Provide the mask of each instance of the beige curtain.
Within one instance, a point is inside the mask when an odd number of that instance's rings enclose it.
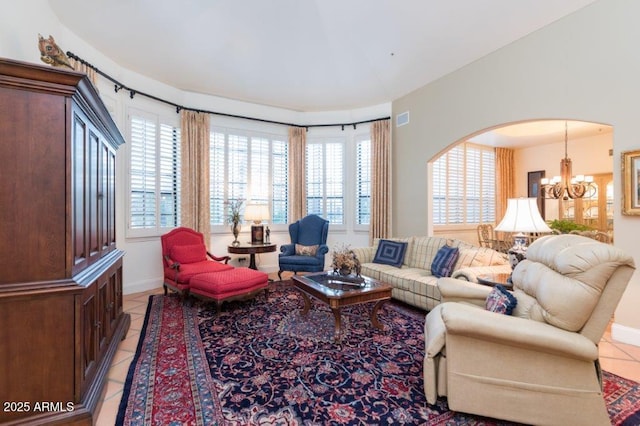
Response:
[[[85,73],[93,84],[97,91],[97,74],[95,71],[95,69],[86,65],[81,62],[71,58],[69,58],[70,63],[74,68],[74,70]]]
[[[290,202],[290,222],[294,222],[300,219],[306,215],[306,169],[305,165],[306,155],[306,129],[299,127],[289,127],[289,180]]]
[[[507,199],[515,197],[515,184],[514,161],[514,153],[513,149],[505,148],[495,148],[496,164],[495,163],[496,182],[496,224],[500,222],[504,216],[507,206]]]
[[[371,154],[372,168],[371,172],[372,178],[371,198],[370,239],[370,246],[375,238],[386,238],[390,236],[391,232],[391,145],[390,124],[390,120],[382,120],[372,123],[371,130],[371,141],[372,147]]]
[[[205,113],[199,113],[194,111],[182,110],[181,115],[181,224],[203,234],[207,247],[210,242],[210,218],[209,195],[209,149],[210,115]]]

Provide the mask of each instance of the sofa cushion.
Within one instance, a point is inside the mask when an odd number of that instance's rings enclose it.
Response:
[[[404,242],[387,240],[380,240],[378,246],[378,247],[372,263],[385,264],[397,267],[400,267],[403,263],[408,243]]]
[[[318,247],[317,243],[316,245],[310,245],[308,246],[299,244],[295,244],[295,253],[296,255],[309,256],[315,256],[317,252]]]
[[[488,296],[485,303],[486,310],[496,313],[511,315],[517,303],[517,299],[506,290],[507,289],[498,283],[493,289]]]
[[[440,248],[437,253],[431,265],[431,273],[436,277],[450,277],[459,254],[459,251],[457,247],[452,247],[445,245]]]
[[[472,248],[460,248],[458,259],[453,269],[456,270],[468,267],[501,265],[508,264],[507,256],[490,248],[480,247],[476,247]]]
[[[199,262],[207,260],[206,248],[204,244],[194,244],[192,245],[176,245],[171,248],[170,256],[172,260],[181,264],[187,264]]]

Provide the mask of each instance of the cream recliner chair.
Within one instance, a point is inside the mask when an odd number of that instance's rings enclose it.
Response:
[[[606,425],[610,423],[601,388],[601,372],[598,360],[598,344],[635,269],[634,259],[615,247],[579,235],[559,235],[541,237],[528,247],[527,258],[517,265],[512,276],[517,304],[511,317],[484,310],[485,300],[492,287],[449,278],[442,278],[437,282],[444,301],[427,314],[425,328],[424,384],[428,403],[434,404],[438,396],[446,396],[451,410],[537,425],[552,424],[564,425],[573,424]]]

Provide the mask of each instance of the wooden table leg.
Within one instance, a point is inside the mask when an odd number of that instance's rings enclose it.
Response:
[[[309,298],[306,293],[301,291],[300,293],[302,294],[304,302],[304,306],[302,312],[301,310],[301,315],[305,315],[309,312],[311,305]]]
[[[340,308],[331,308],[332,311],[335,319],[335,324],[334,341],[339,342],[341,339],[341,319]]]
[[[379,329],[384,331],[384,325],[378,321],[377,314],[377,313],[380,308],[387,300],[379,300],[374,306],[371,312],[371,322],[373,326]]]

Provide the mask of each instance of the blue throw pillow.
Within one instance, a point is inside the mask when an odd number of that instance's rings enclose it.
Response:
[[[493,312],[507,315],[511,315],[513,310],[517,304],[517,300],[503,285],[497,284],[493,289],[487,298],[485,304],[486,310]]]
[[[408,243],[407,242],[403,242],[387,240],[380,240],[373,262],[374,263],[391,265],[399,268],[403,262]]]
[[[455,264],[459,254],[459,251],[457,247],[452,247],[445,245],[440,248],[436,254],[431,266],[431,274],[439,278],[442,277],[447,277],[451,276]]]

